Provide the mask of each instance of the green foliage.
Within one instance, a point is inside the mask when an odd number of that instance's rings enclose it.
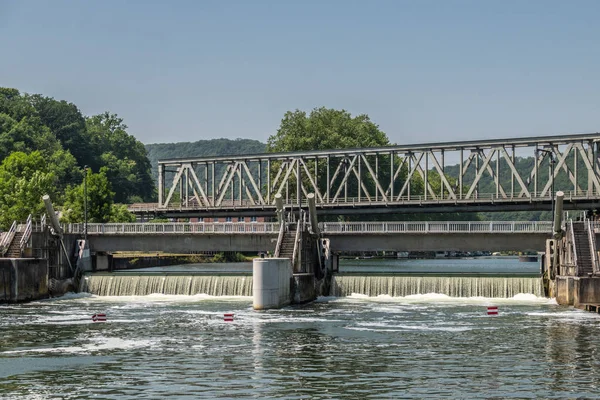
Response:
[[[110,222],[132,223],[136,221],[136,216],[128,211],[127,205],[121,204],[112,204],[111,211]]]
[[[372,147],[385,146],[390,144],[386,134],[364,114],[352,117],[350,113],[344,110],[336,110],[323,107],[313,109],[309,115],[300,110],[288,111],[285,115],[276,134],[269,137],[266,148],[270,152],[278,152],[366,147]]]
[[[85,207],[84,196],[85,191],[87,190],[87,221],[93,223],[103,223],[111,221],[114,191],[112,192],[110,183],[103,169],[98,173],[93,173],[88,168],[86,181],[76,186],[71,186],[67,188],[65,196],[64,209],[62,220],[65,222],[84,222]]]
[[[115,201],[122,203],[129,202],[132,197],[148,200],[154,197],[155,191],[154,182],[151,175],[151,167],[146,150],[143,144],[127,133],[127,126],[123,123],[123,119],[114,114],[106,112],[105,113],[87,118],[86,123],[88,133],[99,157],[95,158],[89,165],[94,169],[104,166],[106,174],[116,194]]]
[[[144,145],[127,133],[127,127],[117,115],[106,112],[92,117],[84,117],[76,105],[63,100],[57,100],[37,94],[22,94],[17,89],[0,88],[0,160],[3,164],[3,171],[0,177],[0,226],[10,225],[14,219],[24,220],[29,213],[44,212],[41,195],[49,193],[58,209],[64,200],[65,221],[83,221],[83,168],[86,164],[91,170],[88,176],[89,222],[104,222],[110,220],[131,221],[133,217],[121,206],[112,206],[113,202],[124,203],[132,199],[136,201],[151,201],[155,194],[155,187]]]
[[[55,174],[48,169],[48,164],[40,152],[36,151],[29,154],[21,152],[14,152],[2,161],[0,168],[0,226],[6,230],[14,220],[24,221],[29,214],[41,214],[44,210],[42,195],[47,194],[52,196],[55,192]]]
[[[227,262],[227,260],[224,253],[220,252],[222,253],[219,253],[215,254],[211,260],[211,262],[216,263],[222,263]]]
[[[201,140],[194,142],[148,144],[145,146],[151,165],[153,182],[157,182],[158,176],[157,171],[158,161],[161,160],[192,157],[251,154],[264,153],[266,149],[266,145],[260,141],[247,139],[238,139],[234,140],[226,139],[213,139],[209,140]]]
[[[246,257],[241,253],[235,252],[227,252],[225,253],[221,252],[216,254],[211,258],[210,262],[216,263],[235,262],[243,262],[247,261]]]

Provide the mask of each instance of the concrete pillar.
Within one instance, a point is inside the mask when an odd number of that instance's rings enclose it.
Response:
[[[280,308],[286,305],[290,304],[292,271],[291,261],[287,258],[257,258],[253,260],[253,309],[258,310]]]

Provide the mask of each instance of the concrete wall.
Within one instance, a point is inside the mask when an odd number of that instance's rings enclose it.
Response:
[[[120,251],[164,252],[169,253],[187,253],[211,251],[253,252],[266,251],[273,253],[276,245],[277,235],[273,234],[255,233],[257,234],[248,234],[184,235],[167,235],[106,235],[88,236],[92,251],[105,251],[109,252]]]
[[[553,295],[556,299],[557,303],[561,305],[574,305],[574,280],[577,278],[570,276],[557,276],[555,280],[554,291]]]
[[[561,305],[572,305],[580,308],[584,308],[586,304],[600,305],[600,278],[596,277],[583,277],[561,276],[557,276],[555,282],[555,295],[557,303]]]
[[[293,304],[300,304],[312,301],[316,299],[317,295],[315,285],[315,278],[314,273],[299,273],[293,275]]]
[[[326,237],[330,239],[332,251],[487,251],[544,251],[546,239],[550,238],[550,234],[526,233],[521,234],[517,233],[444,233],[410,234],[404,233],[400,234],[372,234],[368,235],[334,234],[327,234]]]
[[[575,281],[575,286],[573,303],[577,307],[583,308],[582,306],[586,304],[592,304],[596,305],[600,304],[600,278],[596,277],[578,277]]]
[[[11,259],[5,258],[0,260],[0,303],[11,303],[28,301],[40,299],[48,297],[48,271],[47,260],[43,259]]]

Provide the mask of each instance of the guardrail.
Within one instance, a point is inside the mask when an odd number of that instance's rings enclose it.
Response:
[[[496,192],[474,193],[469,198],[459,196],[455,198],[448,195],[434,197],[421,195],[388,196],[384,202],[382,196],[360,197],[342,197],[321,202],[317,201],[317,207],[337,205],[363,206],[378,205],[436,204],[499,203],[515,203],[551,200],[551,195],[549,191],[543,192],[535,192],[531,191],[529,196],[518,196],[512,195],[500,196]],[[223,200],[219,207],[212,207],[195,203],[191,201],[185,204],[170,205],[159,207],[157,203],[139,203],[128,205],[128,211],[135,213],[169,211],[209,210],[222,209],[253,209],[257,207],[256,201],[245,200]],[[569,190],[564,190],[564,201],[596,199],[600,196],[600,193],[594,190]],[[297,199],[292,196],[288,199],[287,209],[292,205],[296,207],[298,203]],[[302,208],[308,206],[308,201],[304,197],[301,201]],[[268,204],[275,207],[274,203]]]
[[[0,253],[3,255],[8,249],[15,235],[17,228],[17,222],[15,221],[14,220],[10,228],[7,232],[5,232],[0,243]]]
[[[23,234],[19,243],[21,252],[22,253],[31,236],[32,230],[32,216],[33,215],[29,214],[25,227],[24,226]]]
[[[548,221],[521,221],[499,222],[473,221],[410,221],[408,222],[326,222],[321,224],[323,231],[329,233],[345,233],[349,234],[362,233],[421,233],[425,234],[430,233],[552,233],[552,222]]]
[[[404,222],[395,221],[391,222],[323,222],[319,224],[322,232],[326,234],[394,234],[398,233],[417,234],[442,233],[552,233],[552,221],[546,221],[410,221]],[[88,235],[113,235],[174,234],[254,234],[259,233],[279,235],[280,227],[278,222],[261,222],[233,222],[213,223],[194,222],[190,223],[108,223],[104,224],[88,223]],[[84,234],[84,224],[67,224],[63,226],[65,234]],[[598,233],[599,223],[594,223],[593,227]]]
[[[252,222],[250,223],[108,223],[104,224],[88,223],[87,228],[88,235],[135,234],[228,234],[232,233],[239,234],[272,233],[277,233],[279,230],[279,223],[262,223]],[[84,234],[84,224],[66,224],[63,227],[65,233],[70,234]]]

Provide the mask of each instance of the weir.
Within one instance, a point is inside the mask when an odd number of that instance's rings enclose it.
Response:
[[[372,297],[383,295],[394,297],[403,297],[412,295],[436,293],[454,297],[470,297],[511,298],[518,294],[532,294],[538,297],[545,295],[541,276],[464,276],[430,275],[426,276],[404,275],[365,275],[341,274],[334,276],[329,295],[337,297],[345,297],[354,294],[361,294]],[[80,282],[79,291],[101,296],[144,296],[152,294],[177,295],[244,296],[253,296],[252,274],[191,274],[169,273],[97,273],[85,275]]]
[[[393,297],[401,297],[422,294],[442,294],[452,297],[472,297],[511,298],[518,294],[532,294],[538,297],[544,297],[543,279],[539,276],[428,276],[370,275],[366,276],[348,275],[334,275],[331,291],[331,296],[342,297],[357,294],[361,294],[373,297],[381,295],[387,295]]]
[[[102,296],[144,296],[152,294],[179,295],[194,295],[203,294],[213,296],[252,296],[252,274],[191,274],[147,273],[102,273],[86,274],[80,281],[79,291]]]

